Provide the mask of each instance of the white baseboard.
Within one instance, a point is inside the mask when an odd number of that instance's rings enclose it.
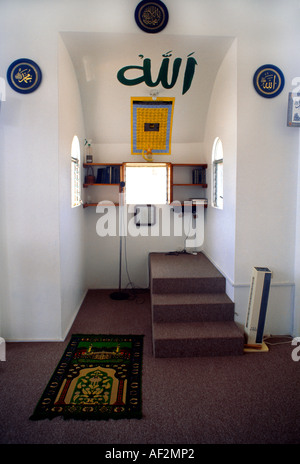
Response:
[[[249,287],[250,289],[250,280],[249,278],[249,282],[245,283],[241,282],[236,282],[232,281],[232,280],[212,258],[203,250],[202,253],[206,256],[225,278],[230,285],[235,288],[244,287]],[[278,282],[271,280],[271,286],[276,287],[293,287],[295,286],[295,282],[285,281]]]
[[[48,343],[53,342],[63,342],[66,338],[76,318],[79,311],[88,291],[88,289],[86,289],[80,301],[80,302],[75,310],[72,318],[67,328],[61,338],[53,338],[49,339],[45,338],[39,339],[31,338],[23,339],[5,338],[5,342],[21,343],[22,342],[44,342]]]

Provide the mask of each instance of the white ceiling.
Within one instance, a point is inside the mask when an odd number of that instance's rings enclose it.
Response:
[[[152,80],[156,81],[164,53],[171,51],[169,77],[170,82],[173,63],[174,59],[178,57],[182,58],[182,62],[179,75],[175,86],[171,89],[164,89],[161,84],[157,87],[160,97],[175,97],[172,143],[195,143],[203,141],[206,117],[211,93],[216,75],[220,65],[233,40],[231,37],[219,37],[140,34],[114,34],[63,32],[61,35],[73,62],[78,81],[81,94],[87,138],[93,139],[93,143],[130,143],[131,137],[131,124],[130,97],[150,96],[151,88],[142,83],[135,86],[126,86],[120,83],[117,78],[117,73],[122,67],[132,65],[141,66],[143,62],[139,55],[151,59]],[[182,86],[187,57],[192,51],[197,64],[193,80],[189,91],[182,96]],[[127,78],[140,77],[141,71],[128,71]]]

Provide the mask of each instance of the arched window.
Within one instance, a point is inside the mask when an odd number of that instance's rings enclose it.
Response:
[[[80,164],[80,145],[78,137],[75,135],[72,140],[71,153],[71,208],[81,205],[81,187]]]
[[[221,140],[217,137],[214,142],[212,152],[212,205],[217,208],[223,209],[223,148]]]

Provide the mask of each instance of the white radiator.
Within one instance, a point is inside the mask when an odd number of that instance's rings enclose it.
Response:
[[[265,322],[268,302],[272,272],[268,268],[260,267],[253,267],[250,290],[248,308],[245,326],[245,331],[247,339],[247,345],[254,346],[263,344],[263,339]]]
[[[5,341],[1,336],[0,338],[0,361],[6,361],[6,348]]]

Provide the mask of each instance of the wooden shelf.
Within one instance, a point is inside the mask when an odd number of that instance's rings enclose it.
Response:
[[[98,203],[83,203],[83,208],[86,208],[91,206],[96,207],[101,201]],[[113,206],[119,206],[119,203],[114,203],[113,205],[109,203],[105,204],[107,203],[101,203],[101,206],[108,206],[106,207]]]
[[[205,163],[169,163],[171,168],[170,171],[170,185],[171,193],[170,202],[174,201],[173,200],[173,191],[174,187],[195,187],[207,189],[207,183],[199,183],[197,184],[189,182],[185,183],[180,182],[181,178],[184,181],[191,179],[187,174],[186,169],[182,175],[180,180],[180,174],[176,168],[190,168],[192,171],[192,168],[200,168],[207,169],[208,165]],[[83,163],[84,168],[94,167],[109,166],[120,166],[120,179],[122,182],[124,175],[124,167],[125,163]],[[120,184],[116,183],[95,183],[90,184],[84,183],[82,188],[86,188],[94,186],[114,186],[120,188]],[[97,206],[99,203],[84,203],[82,207],[86,208],[90,206]],[[174,172],[176,169],[176,183],[173,182],[174,178]],[[180,199],[180,201],[183,206],[183,202],[189,200],[184,200]],[[180,195],[182,199],[185,195]],[[206,180],[204,178],[200,180]],[[208,207],[205,204],[204,207]],[[117,206],[119,204],[114,204]]]
[[[95,203],[83,203],[83,207],[84,209],[91,206],[95,206],[94,207],[98,205]]]
[[[174,183],[171,185],[176,186],[196,186],[204,188],[207,188],[207,184],[203,184],[187,183]]]
[[[207,169],[208,165],[204,163],[205,164],[193,163],[172,163],[173,168],[174,167],[178,166],[179,167],[202,167],[206,169]]]
[[[208,166],[206,163],[172,163],[171,188],[171,203],[174,199],[174,188],[179,187],[181,188],[185,186],[188,190],[191,186],[196,191],[195,187],[200,188],[207,188],[207,183],[193,183],[191,179],[194,179],[193,174],[193,170],[198,168],[202,168],[202,170],[206,170]],[[184,195],[183,188],[181,196],[179,194],[179,190],[177,190],[176,198],[179,195],[179,201],[183,204],[182,198],[188,195]],[[203,178],[199,178],[194,180],[206,181],[205,177]]]
[[[86,188],[90,186],[118,186],[121,184],[117,183],[87,183],[89,184],[85,183],[83,184],[83,188]]]

